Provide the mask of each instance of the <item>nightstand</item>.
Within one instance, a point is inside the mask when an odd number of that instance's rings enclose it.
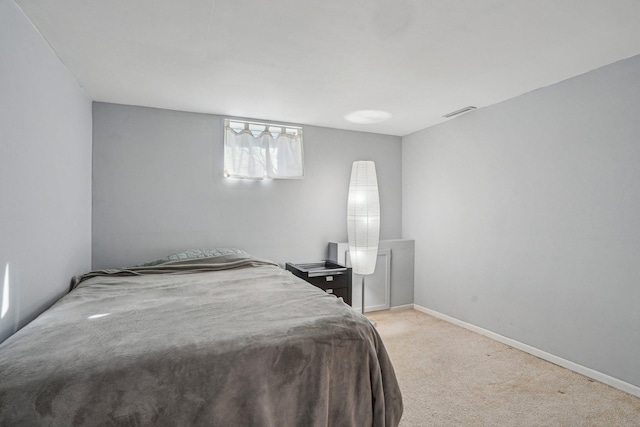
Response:
[[[286,269],[304,280],[326,292],[342,298],[346,304],[352,306],[352,269],[331,261],[322,261],[318,262],[296,264],[286,263]]]

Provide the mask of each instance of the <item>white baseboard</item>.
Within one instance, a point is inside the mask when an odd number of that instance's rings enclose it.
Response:
[[[375,306],[365,306],[365,308],[364,312],[367,313],[379,311],[390,310],[391,308],[385,305],[377,305]],[[352,306],[352,309],[362,314],[362,310],[361,306]]]
[[[507,345],[580,374],[640,398],[640,387],[631,384],[592,369],[554,355],[539,349],[471,324],[416,304],[412,304],[414,309],[433,316],[500,342]]]
[[[403,305],[395,306],[390,307],[389,311],[399,311],[412,309],[414,308],[414,304],[407,304]]]

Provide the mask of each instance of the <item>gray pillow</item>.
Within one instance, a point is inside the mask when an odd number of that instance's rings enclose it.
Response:
[[[249,255],[248,253],[242,250],[234,248],[204,248],[202,249],[191,249],[173,254],[161,259],[160,259],[136,265],[132,267],[144,267],[162,264],[169,262],[180,261],[204,258],[228,255],[230,254]]]

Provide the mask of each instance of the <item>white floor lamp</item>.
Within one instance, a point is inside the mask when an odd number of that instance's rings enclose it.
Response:
[[[352,167],[348,197],[347,212],[348,239],[350,256],[353,273],[362,275],[362,311],[364,315],[365,307],[364,297],[365,293],[365,275],[374,274],[378,251],[380,220],[380,210],[378,186],[375,165],[374,161],[354,161]]]

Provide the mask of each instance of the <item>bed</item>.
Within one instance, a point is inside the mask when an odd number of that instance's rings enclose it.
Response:
[[[270,261],[258,259],[240,251],[217,251],[191,256],[179,256],[124,269],[95,271],[73,279],[71,291],[45,312],[0,345],[0,425],[175,425],[248,426],[397,426],[402,413],[402,400],[391,361],[377,332],[367,320],[338,299],[310,285]]]

